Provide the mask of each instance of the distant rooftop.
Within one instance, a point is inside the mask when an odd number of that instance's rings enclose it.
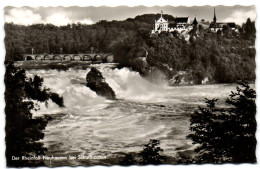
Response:
[[[188,22],[188,17],[176,17],[175,20],[176,23],[187,22]]]
[[[236,26],[234,22],[220,22],[216,23],[211,23],[209,27],[210,28],[223,28],[224,25],[226,25],[232,28],[236,28],[234,27]]]

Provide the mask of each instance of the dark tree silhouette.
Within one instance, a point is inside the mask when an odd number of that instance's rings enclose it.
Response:
[[[165,159],[165,156],[160,155],[160,151],[161,152],[164,150],[159,147],[160,144],[160,140],[152,139],[151,139],[148,144],[145,144],[143,150],[140,154],[141,156],[141,160],[140,164],[145,165],[150,164],[159,165],[157,164],[162,164]]]
[[[187,137],[192,139],[194,144],[199,144],[195,151],[200,154],[194,159],[190,162],[197,163],[224,163],[228,162],[237,163],[256,163],[256,157],[255,153],[256,147],[256,140],[255,136],[256,128],[256,121],[255,117],[256,113],[256,106],[255,101],[256,95],[255,91],[248,84],[240,82],[241,87],[237,87],[237,92],[231,92],[230,96],[225,102],[232,107],[227,109],[217,109],[215,105],[217,100],[217,99],[210,100],[206,100],[207,107],[205,108],[199,107],[199,111],[195,111],[191,116],[191,123],[190,130],[194,132]]]
[[[43,79],[38,76],[31,78],[27,78],[24,70],[15,68],[11,62],[6,65],[5,82],[6,89],[5,92],[5,97],[6,105],[5,109],[6,119],[6,125],[5,129],[6,133],[6,158],[8,167],[41,166],[43,165],[43,161],[39,160],[21,160],[22,156],[34,156],[43,155],[46,150],[43,146],[43,144],[37,141],[44,137],[44,133],[42,131],[45,127],[47,125],[48,119],[41,117],[33,118],[31,110],[37,110],[37,106],[31,101],[34,100],[47,103],[47,100],[50,99],[61,107],[64,107],[63,98],[57,94],[52,92],[48,89],[44,88],[42,90],[42,85]],[[19,160],[12,160],[12,156],[19,157]]]
[[[125,154],[122,161],[120,161],[120,165],[127,166],[133,165],[137,164],[137,161],[135,160],[133,155],[131,154]]]
[[[163,152],[163,150],[160,146],[159,148],[160,142],[160,140],[153,139],[149,139],[151,140],[146,144],[145,144],[143,149],[141,152],[137,153],[138,152],[125,154],[123,158],[120,162],[120,164],[125,166],[136,165],[148,165],[150,164],[155,165],[164,164],[162,163],[166,160],[166,156],[161,155],[160,152]]]
[[[244,33],[244,38],[247,39],[251,39],[253,38],[254,40],[256,31],[255,24],[255,22],[252,22],[250,18],[248,18],[246,22],[246,23],[243,24],[242,27],[243,32],[241,33]]]

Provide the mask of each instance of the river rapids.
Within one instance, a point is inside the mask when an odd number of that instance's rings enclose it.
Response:
[[[44,86],[63,96],[64,100],[65,108],[60,108],[50,100],[47,107],[40,103],[40,110],[31,113],[35,116],[42,116],[47,114],[53,118],[48,124],[44,131],[45,137],[41,141],[48,150],[45,155],[54,156],[76,156],[80,155],[95,156],[106,156],[106,160],[71,160],[46,162],[47,166],[57,166],[68,165],[72,166],[101,164],[110,165],[119,153],[139,152],[143,149],[143,145],[147,143],[151,139],[159,139],[161,143],[160,147],[164,150],[162,154],[178,158],[180,153],[191,151],[195,148],[191,141],[185,137],[190,133],[189,129],[190,121],[190,114],[200,106],[204,106],[204,98],[210,98],[208,99],[217,98],[224,101],[227,98],[231,91],[235,91],[235,85],[216,84],[212,85],[203,85],[181,86],[171,87],[162,82],[154,84],[141,77],[138,73],[126,68],[121,69],[108,67],[104,65],[97,66],[107,82],[115,92],[117,100],[111,101],[99,96],[87,87],[85,78],[90,69],[82,70],[70,69],[65,71],[51,70],[26,70],[27,76],[39,75],[44,78]]]

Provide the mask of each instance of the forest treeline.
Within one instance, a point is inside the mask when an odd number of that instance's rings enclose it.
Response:
[[[231,83],[240,80],[254,81],[255,77],[255,23],[249,19],[241,26],[237,26],[239,31],[235,32],[228,27],[226,27],[221,31],[214,33],[200,25],[192,29],[188,34],[189,40],[185,39],[183,34],[177,32],[165,33],[151,36],[151,32],[155,19],[159,18],[161,14],[146,14],[120,21],[108,21],[102,20],[93,25],[75,24],[70,24],[58,27],[50,24],[38,24],[27,26],[16,25],[11,23],[5,23],[5,29],[6,35],[5,39],[6,53],[6,61],[10,60],[15,61],[22,60],[22,54],[31,52],[32,47],[35,53],[81,53],[90,52],[91,48],[95,52],[110,52],[114,54],[115,60],[123,66],[130,67],[144,75],[149,74],[151,66],[163,71],[167,78],[170,79],[180,71],[189,72],[188,80],[199,83],[207,76],[211,82],[222,83]],[[164,15],[164,19],[175,20],[171,15]],[[145,57],[148,52],[147,58],[145,64],[139,57]]]

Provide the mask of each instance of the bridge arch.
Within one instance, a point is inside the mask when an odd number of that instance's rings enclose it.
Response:
[[[53,60],[62,60],[62,57],[59,55],[54,55]]]
[[[64,58],[64,60],[72,60],[70,55],[65,55]]]
[[[106,56],[104,60],[105,62],[112,63],[114,60],[114,56],[111,54],[110,54]]]
[[[51,56],[49,55],[45,55],[43,60],[51,60]]]
[[[89,55],[84,55],[83,57],[83,61],[92,61],[92,57]]]
[[[78,55],[74,55],[73,58],[74,61],[80,61],[81,59],[82,58]]]
[[[42,56],[40,55],[36,55],[35,58],[35,60],[42,60]]]
[[[112,53],[100,53],[92,54],[88,53],[84,53],[82,54],[23,54],[24,61],[25,60],[39,60],[37,61],[44,60],[65,60],[72,61],[70,60],[81,61],[91,61],[102,62],[106,62],[110,63],[114,61],[114,57]]]
[[[94,56],[93,60],[96,61],[102,61],[102,56],[98,54]]]
[[[28,55],[27,57],[26,55],[26,60],[35,60],[33,56]]]

